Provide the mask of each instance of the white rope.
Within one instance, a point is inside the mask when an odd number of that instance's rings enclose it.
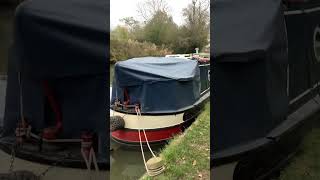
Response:
[[[152,150],[148,141],[147,136],[145,130],[146,129],[142,129],[146,140],[147,145],[149,149],[153,156],[153,157],[157,157],[156,156]],[[139,121],[139,115],[141,118],[141,112],[139,108],[138,111],[138,123]]]
[[[147,170],[148,175],[150,175],[149,170],[148,170],[145,158],[143,149],[142,144],[141,136],[140,133],[140,129],[138,129],[139,137],[141,151],[143,159],[143,161],[145,166],[146,172]]]
[[[91,149],[91,156],[89,157],[92,157],[93,163],[95,167],[95,170],[98,171],[99,171],[98,163],[97,162],[96,156],[94,151],[92,147]]]
[[[89,162],[83,149],[82,147],[81,149],[81,153],[87,167],[87,170],[90,171],[91,169],[90,165],[92,164],[89,164]]]
[[[138,130],[139,135],[139,139],[141,151],[143,159],[143,160],[145,167],[146,170],[148,175],[151,176],[151,175],[147,166],[143,149],[141,137],[140,128]],[[153,156],[154,157],[156,157],[151,148],[148,141],[146,134],[144,129],[142,129],[144,133],[145,139],[149,149]],[[141,112],[139,108],[136,108],[137,118],[139,123],[139,116],[141,116]]]
[[[94,150],[91,146],[92,144],[92,142],[81,142],[81,153],[86,164],[88,172],[89,171],[91,170],[91,165],[93,162],[96,171],[99,171],[99,169],[97,161]],[[85,151],[84,153],[84,151],[85,148],[90,148],[89,153],[87,158]]]

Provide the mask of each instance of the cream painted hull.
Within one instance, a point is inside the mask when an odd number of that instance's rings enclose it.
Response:
[[[185,121],[183,121],[183,117],[184,113],[181,113],[169,115],[143,115],[138,117],[137,115],[131,114],[126,114],[110,110],[110,116],[122,116],[125,122],[125,128],[127,129],[131,129],[135,130],[142,129],[148,130],[155,129],[159,129],[176,126],[181,124]]]

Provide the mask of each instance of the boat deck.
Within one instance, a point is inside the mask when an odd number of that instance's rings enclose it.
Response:
[[[93,179],[98,180],[105,180],[109,178],[109,171],[103,171],[97,172],[93,171],[89,172],[87,170],[81,169],[55,167],[48,171],[47,175],[42,179],[45,180],[70,179],[85,180]],[[19,170],[31,171],[32,172],[37,175],[38,175],[45,171],[49,166],[47,165],[43,165],[41,164],[23,160],[16,158],[14,164],[14,171]],[[0,150],[0,173],[4,173],[8,172],[10,165],[10,155],[7,154]]]

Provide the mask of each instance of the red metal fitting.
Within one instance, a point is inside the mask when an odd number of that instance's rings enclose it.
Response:
[[[81,144],[81,148],[85,153],[88,158],[90,151],[92,147],[93,141],[93,134],[89,132],[82,132],[81,135],[81,140],[82,138]]]
[[[45,128],[43,131],[43,135],[42,133],[43,138],[48,140],[52,140],[57,138],[57,135],[59,131],[56,127],[48,127],[50,128]]]

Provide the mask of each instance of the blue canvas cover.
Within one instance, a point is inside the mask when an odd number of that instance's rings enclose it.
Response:
[[[113,82],[112,97],[111,103],[113,104],[117,98],[121,102],[125,101],[124,93],[124,89],[126,89],[130,98],[130,104],[135,104],[139,103],[141,106],[141,111],[144,113],[170,113],[184,110],[193,105],[200,96],[200,72],[197,61],[177,58],[153,57],[145,57],[141,58],[135,58],[120,62],[115,65],[115,73]]]

